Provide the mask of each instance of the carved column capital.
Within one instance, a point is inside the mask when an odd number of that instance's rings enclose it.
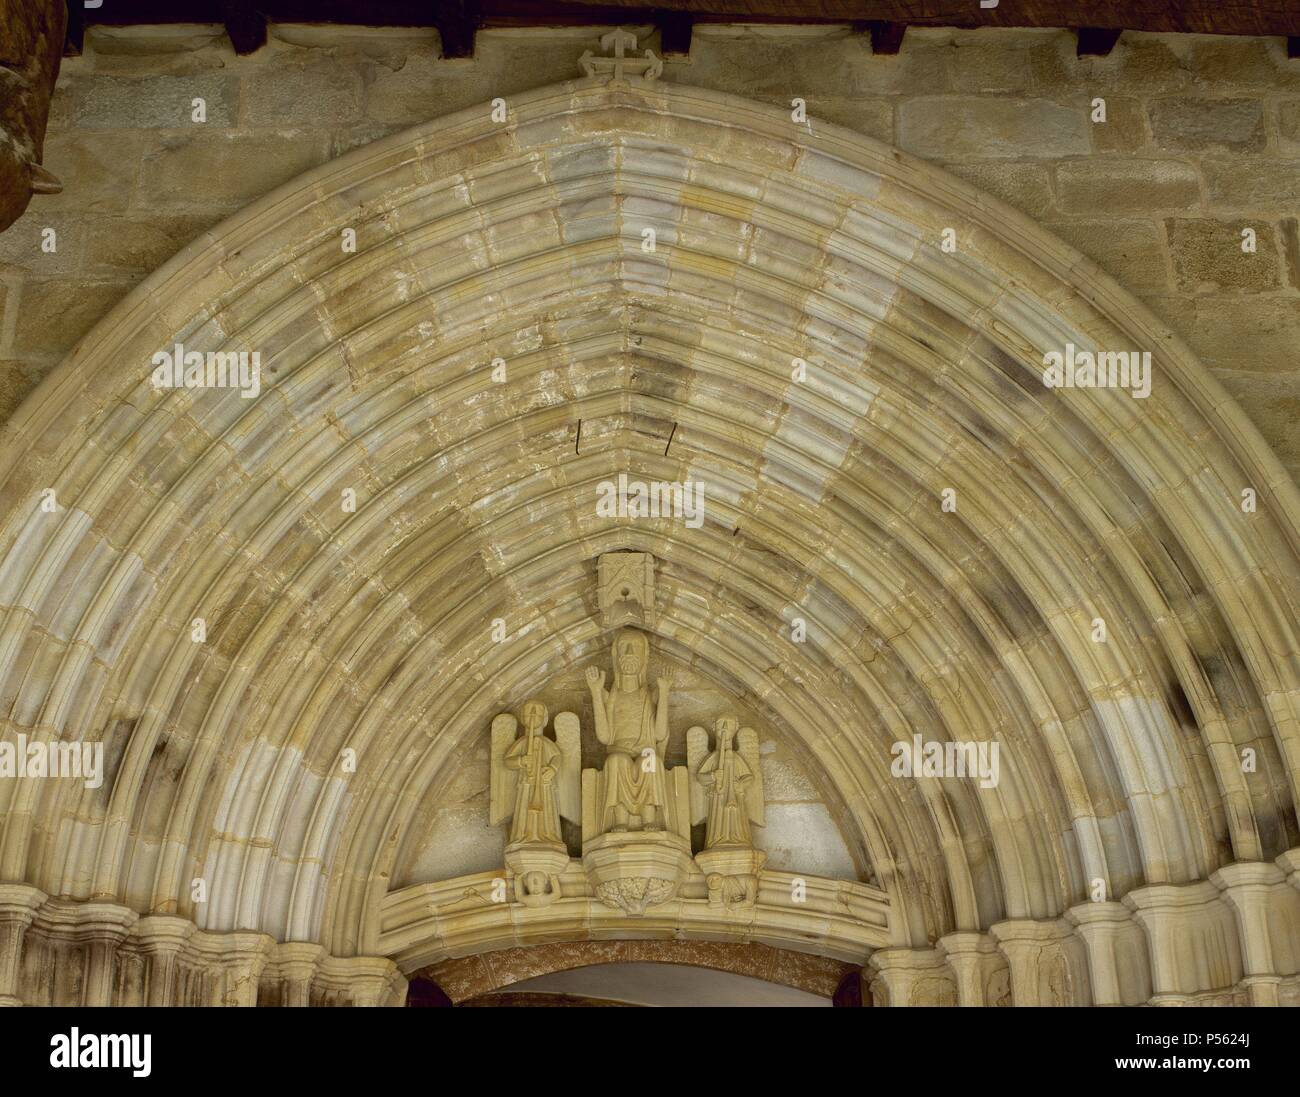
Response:
[[[988,934],[975,932],[957,932],[941,937],[937,943],[954,974],[959,1006],[981,1006],[987,1004],[985,988],[990,969],[999,962],[997,946]]]
[[[1276,864],[1262,862],[1243,862],[1225,866],[1211,875],[1210,880],[1222,893],[1224,899],[1233,911],[1240,940],[1247,996],[1250,1005],[1280,1005],[1280,980],[1276,974],[1271,937],[1270,920],[1275,894],[1286,887],[1286,876]]]
[[[139,917],[138,913],[126,907],[107,902],[92,902],[65,907],[62,903],[55,912],[48,907],[42,910],[39,920],[44,924],[48,913],[52,915],[59,932],[64,939],[87,945],[87,962],[83,1004],[90,1006],[107,1006],[113,1004],[114,959],[118,949]]]
[[[1042,960],[1045,952],[1060,945],[1070,934],[1070,926],[1059,920],[1016,919],[997,923],[988,928],[1007,960],[1010,972],[1012,1000],[1015,1006],[1052,1004],[1043,1000],[1042,981]]]
[[[21,884],[0,884],[0,1007],[23,1005],[17,994],[18,976],[24,938],[38,911],[47,900],[46,894],[36,888]]]
[[[136,949],[147,959],[147,984],[146,1003],[152,1006],[174,1005],[174,992],[177,958],[197,931],[197,927],[187,919],[171,915],[149,915],[141,918],[135,925],[132,935]]]
[[[1151,962],[1153,989],[1152,1005],[1181,1005],[1193,1001],[1192,991],[1197,990],[1180,963],[1178,945],[1199,937],[1204,945],[1212,939],[1206,936],[1206,930],[1230,915],[1215,885],[1208,880],[1186,885],[1151,885],[1128,893],[1122,901],[1145,931]],[[1239,977],[1237,950],[1233,949],[1231,954],[1204,958],[1207,967],[1223,971],[1222,976],[1213,980],[1227,986]]]
[[[868,961],[868,966],[877,972],[880,980],[884,984],[888,1000],[886,1004],[893,1006],[908,1006],[912,1004],[913,992],[925,976],[941,976],[946,982],[947,974],[943,957],[937,949],[915,948],[889,948],[873,951]]]
[[[1068,909],[1063,916],[1084,943],[1089,969],[1094,1006],[1124,1005],[1116,948],[1117,942],[1128,931],[1141,934],[1129,909],[1117,901],[1097,902],[1089,901]]]
[[[275,946],[266,974],[280,979],[283,983],[282,1004],[291,1007],[305,1007],[309,1005],[312,982],[326,953],[323,945],[307,942],[287,942]]]
[[[407,981],[392,960],[382,957],[352,957],[342,959],[330,958],[323,961],[319,977],[324,986],[343,997],[349,998],[352,1005],[371,1007],[403,1004]]]

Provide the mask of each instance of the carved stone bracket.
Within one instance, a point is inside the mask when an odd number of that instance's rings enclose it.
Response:
[[[672,900],[691,871],[692,859],[689,841],[678,835],[664,831],[648,834],[641,832],[606,833],[584,844],[583,862],[596,897],[605,905],[617,908],[632,916],[640,916],[647,908]]]
[[[540,843],[518,843],[507,847],[505,851],[506,866],[513,878],[515,900],[525,906],[534,907],[548,906],[561,896],[560,875],[568,867],[569,857],[565,846]]]

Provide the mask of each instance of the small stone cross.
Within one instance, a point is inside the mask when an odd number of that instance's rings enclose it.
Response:
[[[585,76],[609,75],[614,81],[622,81],[629,75],[636,75],[648,80],[653,80],[662,74],[663,62],[649,49],[644,50],[644,58],[627,56],[627,51],[636,49],[637,37],[624,29],[620,28],[601,36],[600,45],[606,52],[613,50],[614,57],[597,57],[588,50],[581,56],[579,63]]]

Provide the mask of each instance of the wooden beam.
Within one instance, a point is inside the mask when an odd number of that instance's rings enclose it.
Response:
[[[661,33],[661,50],[666,55],[689,55],[691,45],[694,17],[680,12],[659,12],[656,17],[655,22]]]
[[[65,35],[64,56],[80,56],[84,48],[85,10],[83,0],[68,0],[67,7],[68,14]]]
[[[1288,58],[1293,59],[1300,59],[1300,36],[1288,36],[1287,43]]]
[[[873,54],[882,55],[895,55],[899,53],[907,27],[905,23],[882,21],[868,21],[867,26],[870,35]]]
[[[1091,56],[1105,57],[1111,52],[1123,31],[1117,28],[1104,28],[1082,27],[1077,29],[1077,46],[1076,53],[1078,57]]]
[[[1293,0],[1122,0],[1000,0],[995,8],[980,8],[978,0],[657,0],[655,7],[694,14],[697,23],[718,22],[852,23],[869,20],[904,23],[911,26],[972,27],[990,26],[1060,28],[1085,27],[1180,33],[1211,33],[1266,36],[1300,34],[1300,5]],[[484,0],[484,15],[489,21],[499,15],[541,14],[556,6],[553,0]],[[645,0],[561,0],[563,7],[645,12]],[[625,22],[651,21],[627,16]]]
[[[435,11],[434,23],[440,35],[443,58],[471,58],[474,53],[475,37],[480,21],[480,9],[476,0],[441,0],[433,6]]]
[[[268,21],[447,28],[446,38],[464,57],[472,47],[472,30],[483,25],[571,25],[657,23],[664,15],[675,13],[692,18],[694,23],[851,23],[865,21],[923,26],[1086,28],[1145,31],[1300,37],[1300,5],[1294,0],[1082,0],[1000,0],[996,8],[981,8],[977,0],[650,0],[452,0],[249,0]],[[83,11],[86,24],[117,25],[221,21],[220,0],[104,0],[102,7]]]
[[[253,7],[251,0],[221,0],[222,19],[232,44],[237,55],[247,55],[252,53],[267,43],[267,23],[265,17]]]

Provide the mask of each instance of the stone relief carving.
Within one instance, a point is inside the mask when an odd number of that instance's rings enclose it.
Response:
[[[589,666],[585,678],[592,697],[595,738],[606,748],[602,769],[584,769],[582,777],[583,823],[583,862],[598,898],[633,915],[672,898],[691,869],[689,775],[684,767],[667,768],[663,758],[669,734],[670,674],[659,675],[653,693],[649,685],[649,638],[644,632],[628,628],[617,633],[612,646],[612,678],[607,689],[604,669]]]
[[[663,61],[648,48],[642,57],[629,56],[627,51],[634,51],[637,46],[637,37],[625,29],[620,28],[601,36],[600,43],[602,50],[613,51],[614,57],[599,57],[586,50],[579,59],[579,65],[585,77],[606,76],[616,81],[621,81],[632,75],[651,82],[663,73]]]
[[[668,738],[668,707],[671,677],[667,675],[658,678],[654,700],[646,681],[650,645],[644,633],[628,629],[619,633],[613,647],[614,678],[609,689],[604,688],[605,672],[597,667],[588,667],[585,678],[591,691],[597,740],[607,747],[600,789],[599,831],[663,830],[670,810],[662,754]]]
[[[515,876],[515,899],[526,907],[539,907],[548,905],[560,897],[561,891],[559,875],[555,872],[548,873],[538,869],[531,869]]]
[[[715,751],[708,753],[708,736],[704,728],[696,726],[688,730],[688,767],[695,778],[692,800],[692,823],[707,822],[705,848],[750,847],[752,843],[751,824],[764,825],[764,795],[757,734],[752,728],[740,728],[738,719],[732,715],[723,715],[715,723]]]
[[[688,767],[692,775],[692,823],[705,823],[704,847],[695,858],[706,875],[710,906],[729,909],[756,902],[759,872],[765,860],[765,854],[753,848],[751,825],[764,825],[764,792],[757,733],[751,728],[741,728],[735,715],[725,714],[715,721],[715,748],[710,754],[707,731],[701,726],[692,727],[687,734]]]
[[[598,604],[603,624],[608,628],[629,624],[650,628],[655,622],[654,583],[654,557],[649,553],[617,552],[600,555],[598,562]]]
[[[555,741],[543,734],[549,715],[544,703],[530,699],[521,707],[519,720],[509,713],[500,714],[491,723],[490,822],[494,825],[510,821],[509,839],[505,852],[507,869],[513,874],[516,900],[530,906],[547,905],[560,896],[558,875],[569,862],[562,834],[561,817],[577,822],[579,811],[580,722],[574,713],[559,713],[555,719]],[[521,722],[524,734],[517,734]]]
[[[704,879],[710,907],[729,909],[756,901],[765,854],[753,847],[753,827],[764,825],[764,792],[757,733],[728,712],[715,719],[713,745],[704,727],[691,727],[686,735],[688,765],[669,767],[664,760],[671,733],[672,675],[664,670],[652,678],[650,636],[639,628],[625,627],[614,633],[608,673],[601,665],[587,666],[584,677],[592,702],[592,735],[605,754],[582,769],[582,730],[579,716],[567,711],[555,715],[553,739],[546,734],[549,712],[539,699],[525,701],[517,716],[505,712],[493,719],[491,732],[490,823],[510,825],[505,857],[515,901],[525,906],[546,906],[561,896],[561,875],[571,867],[561,820],[581,824],[581,864],[591,890],[602,903],[634,916],[676,897],[687,878]],[[652,619],[654,560],[648,553],[612,553],[602,557],[598,566],[600,607],[604,619]],[[702,849],[692,853],[692,826],[703,826]]]

